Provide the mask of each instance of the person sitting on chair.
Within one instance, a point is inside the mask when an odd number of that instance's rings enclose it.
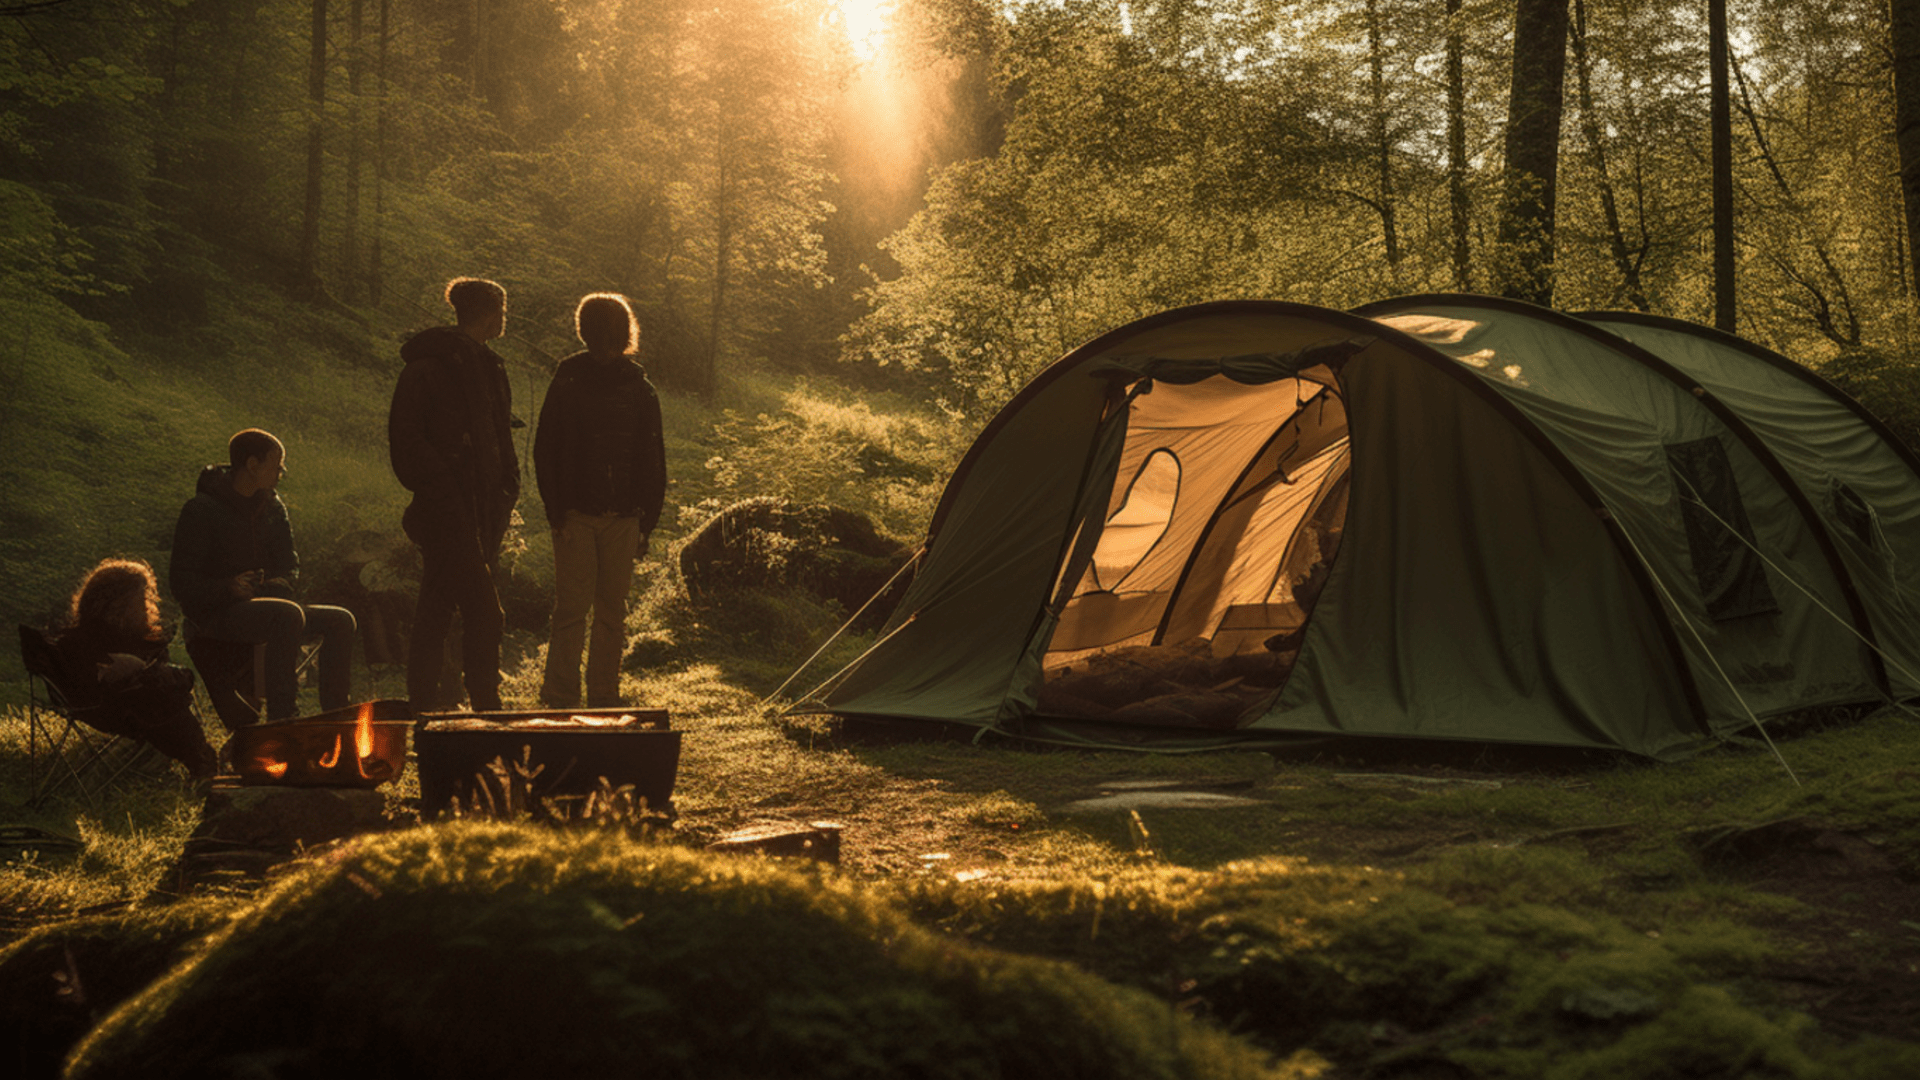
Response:
[[[169,632],[160,624],[157,582],[150,565],[140,560],[106,559],[95,566],[73,594],[65,625],[60,629],[54,646],[67,679],[59,688],[80,719],[101,732],[141,739],[184,766],[195,781],[214,775],[216,756],[192,707],[193,672],[168,662]]]
[[[235,434],[229,442],[229,464],[204,466],[194,496],[182,509],[175,529],[168,582],[188,621],[188,633],[220,641],[265,644],[265,709],[269,720],[287,720],[297,715],[299,645],[309,636],[320,637],[319,697],[322,710],[345,707],[351,696],[351,650],[356,621],[346,608],[295,603],[291,586],[298,567],[289,518],[275,488],[287,471],[285,447],[275,436],[255,428]]]

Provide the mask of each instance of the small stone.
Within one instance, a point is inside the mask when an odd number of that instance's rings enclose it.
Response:
[[[1260,800],[1207,792],[1183,791],[1133,791],[1077,801],[1062,808],[1063,813],[1087,813],[1147,808],[1158,809],[1224,809],[1266,806],[1270,804]]]

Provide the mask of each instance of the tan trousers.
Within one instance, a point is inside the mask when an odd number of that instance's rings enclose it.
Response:
[[[592,632],[586,667],[587,706],[619,706],[620,663],[625,646],[626,601],[641,536],[636,516],[590,515],[570,510],[562,527],[553,531],[556,601],[540,699],[550,706],[568,708],[580,706],[580,660],[587,633],[588,612],[592,611]]]

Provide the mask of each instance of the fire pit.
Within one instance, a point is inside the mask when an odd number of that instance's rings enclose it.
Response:
[[[414,733],[423,816],[442,814],[456,800],[468,806],[475,795],[475,785],[496,757],[508,763],[520,762],[524,751],[541,771],[531,784],[533,797],[583,796],[595,790],[603,775],[615,787],[632,784],[635,799],[644,798],[649,809],[670,812],[681,744],[681,732],[671,730],[667,711],[656,709],[591,708],[568,710],[421,714]]]
[[[248,726],[234,732],[231,742],[232,759],[242,785],[273,785],[315,787],[372,787],[397,779],[405,765],[408,730],[414,718],[407,701],[379,699],[294,720]]]

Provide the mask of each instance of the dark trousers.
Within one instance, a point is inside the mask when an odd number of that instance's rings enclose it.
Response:
[[[127,687],[107,691],[98,706],[82,711],[86,721],[99,730],[146,741],[164,755],[182,763],[195,780],[212,776],[216,770],[215,752],[206,739],[191,701],[192,672],[163,662],[135,676]]]
[[[258,597],[233,604],[210,617],[198,621],[198,632],[217,640],[266,644],[267,648],[265,680],[267,716],[277,721],[297,715],[297,668],[301,643],[308,637],[320,637],[319,674],[319,702],[322,710],[340,708],[350,703],[352,647],[356,624],[350,611],[329,605],[302,605],[286,599]]]
[[[476,544],[451,549],[438,545],[422,546],[422,578],[409,649],[407,682],[409,701],[417,712],[446,710],[456,703],[441,699],[441,676],[445,644],[456,608],[462,619],[462,663],[470,707],[478,711],[499,711],[502,707],[500,692],[500,648],[505,622],[490,565],[480,559]]]

